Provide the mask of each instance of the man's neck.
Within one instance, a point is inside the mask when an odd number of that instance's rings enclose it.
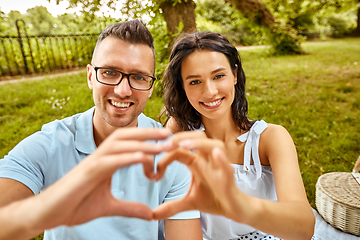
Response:
[[[131,127],[137,127],[138,123],[137,121],[133,121],[129,126],[120,127],[112,126],[105,121],[101,116],[96,116],[96,109],[95,109],[93,117],[93,136],[95,144],[97,147],[111,134],[115,131],[120,128]]]

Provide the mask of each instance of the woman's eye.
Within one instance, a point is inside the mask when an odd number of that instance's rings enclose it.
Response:
[[[193,80],[195,81],[192,81],[191,80],[190,85],[195,85],[200,83],[200,81],[198,80]]]
[[[225,76],[224,74],[220,74],[216,75],[214,79],[219,79]]]

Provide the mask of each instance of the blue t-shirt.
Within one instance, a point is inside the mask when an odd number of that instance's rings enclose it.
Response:
[[[41,130],[23,140],[0,161],[0,177],[13,179],[22,183],[28,187],[36,194],[52,184],[62,177],[90,154],[97,149],[93,138],[93,129],[92,120],[94,108],[85,112],[60,120],[56,120],[44,125]],[[153,209],[162,203],[172,199],[180,198],[186,195],[190,184],[191,175],[186,166],[175,161],[167,168],[164,178],[158,182],[152,181],[146,178],[141,164],[134,165],[117,170],[112,178],[112,194],[117,198],[130,201],[136,201],[147,205]],[[70,227],[62,226],[45,231],[44,240],[67,239],[79,239],[90,240],[107,239],[111,240],[120,239],[157,239],[159,221],[147,221],[135,218],[115,217],[103,217],[78,226]],[[161,128],[160,124],[142,114],[138,118],[138,128]],[[195,210],[174,215],[171,219],[190,219],[199,217],[199,213]],[[154,161],[158,161],[160,157],[156,156]]]

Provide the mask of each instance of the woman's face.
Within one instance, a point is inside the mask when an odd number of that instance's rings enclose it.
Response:
[[[231,106],[234,100],[236,79],[236,72],[232,71],[228,60],[224,54],[220,52],[208,50],[197,50],[186,57],[181,66],[181,74],[184,84],[184,89],[190,103],[202,116],[202,118],[215,119],[225,116],[231,116]]]

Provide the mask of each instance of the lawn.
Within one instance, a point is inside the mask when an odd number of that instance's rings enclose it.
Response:
[[[247,78],[247,95],[249,102],[249,115],[251,119],[263,119],[268,122],[282,125],[287,128],[293,138],[297,148],[300,167],[309,202],[315,208],[315,185],[318,178],[321,174],[334,171],[345,172],[350,172],[360,152],[360,38],[350,38],[321,42],[307,42],[302,44],[307,54],[296,56],[270,57],[266,48],[239,50]],[[86,83],[86,72],[82,73],[38,80],[0,84],[0,159],[13,148],[20,140],[40,129],[43,124],[56,119],[60,119],[84,111],[93,106],[92,94]],[[145,114],[157,120],[162,104],[161,93],[155,92],[145,108]]]

